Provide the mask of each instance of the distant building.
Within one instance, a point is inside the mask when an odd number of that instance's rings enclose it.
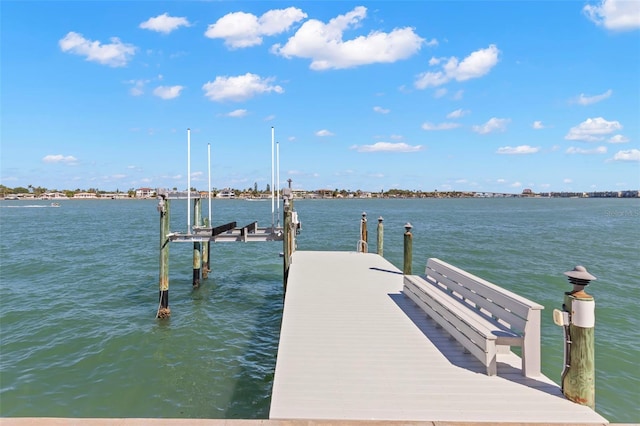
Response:
[[[219,198],[235,198],[235,192],[229,188],[226,188],[217,193],[216,197]]]
[[[530,196],[534,195],[532,190],[528,188],[526,188],[522,191],[522,195],[526,196]]]
[[[154,197],[156,192],[154,189],[150,188],[139,188],[135,190],[136,196],[136,198],[152,198]]]
[[[73,198],[76,199],[94,199],[98,198],[97,194],[95,193],[82,192],[74,194]]]

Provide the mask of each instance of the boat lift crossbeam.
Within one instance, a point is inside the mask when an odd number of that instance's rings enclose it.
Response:
[[[258,227],[257,220],[243,227],[237,227],[235,221],[212,228],[208,227],[193,227],[193,233],[188,234],[176,233],[171,233],[167,236],[170,242],[204,242],[208,241],[219,242],[234,242],[238,241],[243,242],[282,241],[284,233],[282,227],[268,227],[262,228]]]

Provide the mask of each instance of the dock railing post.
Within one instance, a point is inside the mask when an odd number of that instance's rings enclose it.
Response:
[[[283,239],[283,285],[286,292],[287,279],[289,270],[291,254],[292,254],[291,245],[293,238],[292,232],[295,232],[292,225],[292,211],[289,199],[285,197],[283,209],[284,214],[283,223],[284,230]]]
[[[360,238],[357,251],[359,252],[366,253],[368,252],[368,243],[367,220],[367,216],[366,212],[363,212],[360,227]]]
[[[198,288],[200,284],[200,279],[202,258],[201,249],[201,244],[198,240],[193,243],[193,279],[192,284],[194,288]],[[201,203],[199,198],[194,198],[194,223],[195,227],[200,226],[201,214]],[[191,229],[189,232],[192,233]]]
[[[572,270],[564,273],[568,278],[573,287],[572,291],[566,292],[564,296],[563,311],[554,310],[554,323],[563,326],[565,340],[564,365],[561,380],[562,391],[566,398],[576,403],[595,409],[595,364],[594,341],[595,311],[595,299],[584,291],[585,286],[597,278],[586,271],[584,266],[577,266]]]
[[[377,233],[377,254],[381,256],[383,256],[383,250],[384,230],[383,219],[381,216],[378,218]]]
[[[168,238],[170,222],[170,202],[163,194],[159,198],[157,209],[160,214],[160,237],[159,270],[159,304],[156,317],[160,319],[168,318],[171,313],[168,305],[169,285],[169,240]]]
[[[411,234],[412,224],[408,223],[404,225],[405,230],[404,237],[404,258],[403,273],[406,275],[412,275],[412,232]]]
[[[202,243],[202,279],[208,279],[208,274],[210,271],[209,266],[210,256],[209,252],[210,248],[210,240]],[[204,224],[206,228],[210,227],[208,218],[203,218]]]

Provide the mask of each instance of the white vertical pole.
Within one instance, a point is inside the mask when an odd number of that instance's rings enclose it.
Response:
[[[271,154],[271,187],[270,185],[271,193],[271,203],[272,223],[272,230],[274,227],[274,211],[275,213],[274,204],[274,149],[274,127],[272,126],[272,131]]]
[[[188,173],[187,182],[187,198],[188,202],[187,207],[187,234],[191,234],[191,206],[190,202],[191,198],[190,196],[191,180],[191,171],[190,150],[191,146],[190,137],[190,130],[188,127],[187,131],[188,141],[187,147],[188,151],[187,160],[187,175]]]
[[[212,227],[212,211],[211,188],[211,151],[210,142],[208,145],[208,211],[209,227]]]
[[[276,193],[276,197],[277,215],[276,213],[278,227],[280,227],[280,167],[279,146],[279,142],[276,142]]]

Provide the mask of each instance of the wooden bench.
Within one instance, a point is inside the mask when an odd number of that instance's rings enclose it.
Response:
[[[540,376],[540,313],[544,307],[527,299],[435,258],[428,259],[424,276],[412,275],[404,275],[404,293],[409,297],[468,351],[481,361],[486,367],[487,375],[497,375],[497,353],[509,353],[511,346],[520,346],[522,350],[522,374],[528,377]]]

